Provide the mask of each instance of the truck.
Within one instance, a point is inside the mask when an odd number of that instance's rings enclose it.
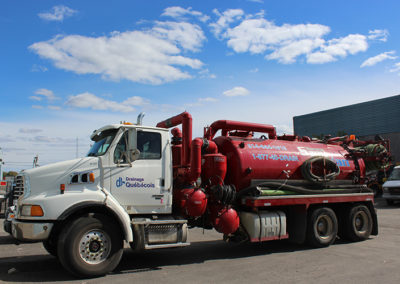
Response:
[[[214,229],[223,235],[223,240],[231,242],[260,242],[285,239],[298,244],[306,243],[314,247],[328,247],[339,237],[352,241],[362,241],[379,232],[373,192],[363,184],[368,161],[377,166],[385,165],[389,154],[380,143],[362,145],[353,137],[338,137],[319,140],[293,135],[278,135],[273,125],[226,120],[219,120],[204,128],[204,137],[192,139],[192,117],[187,111],[158,123],[155,127],[142,125],[143,114],[139,115],[136,123],[123,122],[102,127],[91,134],[93,144],[86,157],[22,171],[16,178],[16,199],[7,229],[18,242],[43,242],[44,248],[58,259],[66,270],[79,277],[92,277],[106,274],[116,268],[127,244],[136,251],[188,246],[189,229],[195,227]],[[370,147],[374,151],[366,151],[364,147]]]

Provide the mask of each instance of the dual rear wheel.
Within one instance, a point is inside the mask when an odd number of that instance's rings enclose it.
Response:
[[[314,247],[326,247],[334,243],[337,236],[339,227],[338,220],[334,211],[328,207],[321,207],[313,210],[308,218],[307,231],[307,242]],[[345,212],[341,225],[342,230],[341,235],[342,237],[351,241],[362,241],[368,239],[372,231],[372,227],[373,223],[370,211],[365,205],[355,205]]]

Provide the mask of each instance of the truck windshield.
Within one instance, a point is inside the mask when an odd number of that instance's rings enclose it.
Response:
[[[393,169],[393,170],[388,179],[389,180],[400,180],[400,168],[397,168]]]
[[[109,130],[103,131],[94,137],[93,136],[93,141],[95,141],[95,143],[91,148],[88,153],[87,156],[95,156],[95,157],[104,155],[107,151],[113,140],[118,130],[119,129],[113,129]]]

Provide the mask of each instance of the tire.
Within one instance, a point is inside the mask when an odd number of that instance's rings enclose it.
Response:
[[[57,244],[55,243],[50,242],[52,241],[46,240],[44,241],[43,242],[43,246],[48,253],[53,256],[57,256]]]
[[[62,265],[71,273],[79,277],[93,277],[105,275],[113,270],[119,264],[123,251],[123,240],[121,232],[117,224],[105,216],[101,215],[96,215],[93,217],[81,217],[68,224],[61,233],[58,243],[57,248],[58,257]]]
[[[326,247],[332,244],[336,239],[337,234],[338,230],[338,222],[335,213],[332,209],[325,207],[315,209],[309,216],[307,227],[307,240],[308,244],[314,247]]]
[[[388,199],[386,199],[386,201],[387,205],[391,206],[394,205],[394,200]]]
[[[369,209],[364,205],[358,205],[351,208],[346,215],[344,221],[344,237],[349,240],[354,242],[358,241],[362,241],[368,239],[372,231],[373,221]]]

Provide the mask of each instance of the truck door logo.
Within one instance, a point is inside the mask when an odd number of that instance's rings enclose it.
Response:
[[[120,179],[119,177],[116,181],[116,186],[119,187],[123,186],[125,184],[125,180],[124,182],[121,176]]]

